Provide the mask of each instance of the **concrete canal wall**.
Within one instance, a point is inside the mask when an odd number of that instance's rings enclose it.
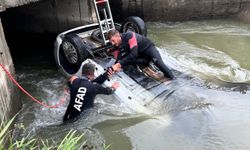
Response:
[[[6,73],[4,72],[2,68],[0,68],[0,122],[4,121],[2,120],[7,120],[15,114],[16,114],[19,109],[20,109],[21,103],[19,97],[19,92],[16,88],[8,78]],[[0,23],[0,64],[2,64],[11,74],[15,75],[14,67],[10,53],[9,49],[5,40],[5,38],[1,22]]]
[[[226,17],[238,14],[246,5],[250,3],[250,0],[109,0],[113,16],[116,21],[120,21],[127,16],[136,15],[142,17],[146,21],[181,21],[197,19],[211,19],[219,17]],[[92,0],[43,0],[41,1],[32,3],[11,9],[7,9],[6,14],[8,22],[6,26],[10,26],[14,24],[19,24],[18,26],[14,26],[12,30],[20,30],[30,32],[42,32],[57,33],[82,25],[96,22],[96,18]]]
[[[20,110],[21,106],[21,102],[19,96],[19,90],[15,87],[1,67],[0,68],[0,123],[4,121],[7,121],[12,117]],[[5,38],[5,35],[2,23],[2,19],[0,17],[0,64],[9,71],[9,73],[13,75],[14,79],[15,77],[15,70],[14,66],[10,52],[7,42]],[[16,7],[31,3],[32,2],[39,1],[37,0],[0,0],[0,13],[4,12],[5,10],[9,8]]]
[[[237,14],[233,17],[241,21],[248,23],[250,23],[250,3],[246,3],[248,4],[245,4],[241,11]]]
[[[121,13],[125,16],[135,15],[139,15],[145,19],[143,20],[152,21],[181,21],[197,19],[223,17],[234,15],[240,12],[250,1],[250,0],[121,0]]]

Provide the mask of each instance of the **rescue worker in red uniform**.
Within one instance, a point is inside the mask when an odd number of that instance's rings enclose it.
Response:
[[[158,51],[153,43],[147,38],[139,34],[133,32],[119,33],[119,31],[115,30],[110,30],[108,33],[108,37],[109,41],[115,48],[115,50],[113,50],[114,57],[117,59],[116,63],[113,67],[115,71],[119,71],[123,66],[135,64],[147,64],[151,61],[163,72],[164,76],[170,79],[174,79],[174,76],[170,70],[164,63]]]

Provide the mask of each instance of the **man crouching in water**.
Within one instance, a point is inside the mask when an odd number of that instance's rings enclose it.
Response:
[[[84,76],[80,78],[76,76],[72,76],[69,81],[70,89],[70,102],[68,106],[65,114],[63,120],[64,121],[70,120],[80,115],[84,110],[88,108],[93,107],[94,103],[95,96],[98,94],[111,94],[120,86],[118,82],[114,82],[111,86],[112,87],[103,87],[101,84],[110,76],[114,73],[111,69],[108,69],[108,71],[94,79],[95,65],[91,63],[87,63],[83,65],[82,70],[82,76]]]

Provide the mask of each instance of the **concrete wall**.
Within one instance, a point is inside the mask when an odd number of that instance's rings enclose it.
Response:
[[[212,18],[224,16],[228,16],[236,14],[242,10],[242,6],[250,2],[250,0],[122,0],[122,12],[124,16],[135,15],[137,14],[145,18],[143,20],[152,21],[181,21],[195,19]]]
[[[16,114],[19,109],[20,109],[21,103],[19,97],[19,92],[9,79],[6,74],[3,70],[4,69],[0,68],[0,122],[4,121],[2,120],[7,120],[15,114]],[[10,55],[9,49],[5,40],[5,38],[2,26],[1,19],[0,22],[0,64],[1,64],[13,75],[15,75],[14,67],[11,56]]]
[[[2,14],[3,20],[3,24],[8,27],[10,27],[12,31],[18,31],[22,30],[23,32],[44,33],[48,32],[49,33],[55,33],[57,34],[64,31],[69,29],[75,27],[96,22],[95,11],[93,5],[92,0],[43,0],[38,2],[33,3],[20,7],[8,9]],[[5,23],[7,19],[6,25]],[[18,26],[15,25],[18,24]]]
[[[134,15],[141,16],[146,21],[182,21],[196,19],[203,19],[229,16],[234,15],[241,11],[244,6],[250,3],[250,0],[109,0],[110,2],[114,20],[122,21],[124,17]],[[96,18],[92,0],[40,0],[42,1],[31,3],[22,7],[12,8],[6,10],[8,16],[7,20],[11,20],[5,26],[5,19],[2,18],[4,26],[11,27],[10,31],[20,30],[30,32],[38,32],[42,33],[47,32],[57,34],[71,28],[91,23],[96,22]],[[27,0],[22,3],[27,3],[31,1]],[[7,6],[11,6],[9,1]]]
[[[35,2],[40,0],[0,0],[0,12],[3,11],[4,11],[8,8],[10,8],[20,6],[31,3],[31,2]]]
[[[245,5],[242,5],[242,9],[239,13],[234,16],[234,18],[247,23],[250,23],[250,3],[246,3]]]
[[[0,123],[3,121],[7,121],[20,110],[21,106],[21,102],[19,98],[19,90],[13,84],[9,79],[6,74],[3,70],[4,69],[0,68]],[[1,17],[0,20],[0,64],[2,64],[15,78],[15,71],[14,66],[7,43],[5,39],[5,36],[2,24]],[[0,0],[0,12],[6,11],[7,8],[15,7],[20,6],[26,4],[30,4],[28,3],[39,1],[37,0]]]

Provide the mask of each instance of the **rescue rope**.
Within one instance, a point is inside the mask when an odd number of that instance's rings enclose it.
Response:
[[[6,68],[1,64],[0,65],[1,67],[8,76],[13,83],[24,93],[29,97],[35,102],[45,107],[50,108],[56,108],[62,105],[65,100],[65,98],[62,98],[58,103],[58,104],[50,106],[45,103],[42,102],[37,99],[30,94],[17,82]],[[67,92],[65,88],[64,91],[65,94]]]

